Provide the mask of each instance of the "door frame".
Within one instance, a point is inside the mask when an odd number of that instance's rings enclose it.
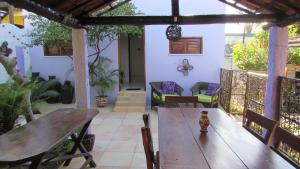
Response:
[[[146,75],[147,77],[146,70],[146,51],[145,46],[146,48],[145,43],[146,45],[145,40],[145,26],[142,26],[142,33],[141,37],[143,42],[143,48],[144,52],[143,50],[144,64],[144,89],[146,92]],[[122,68],[122,63],[121,65],[122,58],[121,54],[122,54],[121,48],[122,48],[121,38],[121,34],[119,34],[118,37],[118,66],[120,71]],[[130,48],[129,44],[130,46],[129,39],[130,41],[129,36],[131,35],[128,35],[128,42],[127,40],[128,46],[128,62],[129,66],[128,64],[129,78],[129,83],[131,83],[130,70],[131,72],[130,67]],[[121,85],[119,85],[119,90],[121,90]]]

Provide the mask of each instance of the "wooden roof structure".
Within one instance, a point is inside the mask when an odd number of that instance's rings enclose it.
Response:
[[[201,24],[224,23],[251,22],[268,22],[274,24],[274,25],[285,26],[300,20],[300,0],[218,0],[241,10],[247,14],[235,15],[207,15],[181,16],[179,13],[179,4],[178,0],[172,0],[172,16],[106,16],[100,15],[106,12],[124,4],[130,0],[1,0],[7,2],[16,7],[22,8],[55,21],[66,24],[72,27],[82,27],[86,25],[120,25],[124,24],[129,25],[141,25],[164,24]],[[107,9],[96,16],[92,16],[93,12],[102,9]]]

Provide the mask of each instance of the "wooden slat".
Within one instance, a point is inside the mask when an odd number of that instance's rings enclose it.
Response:
[[[185,120],[183,116],[178,109],[163,109],[159,108],[159,116],[158,121],[159,133],[158,137],[159,137],[160,164],[161,169],[198,169],[201,165],[201,169],[209,169],[207,162],[201,151],[200,151],[188,126],[185,122]]]
[[[98,110],[94,109],[61,109],[48,114],[21,127],[10,131],[0,136],[0,163],[9,162],[23,162],[41,154],[47,152],[55,147],[60,143],[67,138],[78,129],[91,120],[98,114]]]

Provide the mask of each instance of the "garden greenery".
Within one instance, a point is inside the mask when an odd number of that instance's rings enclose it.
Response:
[[[240,43],[236,44],[233,48],[233,52],[232,53],[234,62],[237,66],[239,68],[243,70],[265,71],[267,70],[268,62],[268,49],[269,35],[269,31],[264,31],[262,28],[261,31],[255,34],[253,38],[246,44]],[[288,53],[288,58],[287,63],[290,64],[296,64],[300,65],[300,48],[289,48]],[[299,29],[298,31],[298,26],[294,25],[290,25],[292,26],[289,26],[289,37],[293,37],[298,35]]]

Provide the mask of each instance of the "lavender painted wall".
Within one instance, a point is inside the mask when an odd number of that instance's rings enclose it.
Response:
[[[50,75],[55,75],[60,82],[62,83],[65,81],[66,77],[66,72],[70,69],[72,64],[72,60],[66,56],[44,56],[43,46],[36,46],[32,48],[31,47],[30,52],[32,71],[35,72],[40,72],[41,77],[48,79],[49,74]],[[118,45],[117,41],[114,41],[104,52],[103,50],[102,56],[104,56],[109,57],[112,61],[111,69],[118,69]],[[112,102],[116,99],[118,91],[118,85],[116,85],[114,89],[111,92],[109,96],[109,100]],[[91,95],[90,93],[91,99],[91,104],[95,106],[95,102],[96,90],[93,88],[91,88]],[[68,80],[74,81],[74,78],[73,71],[70,75]],[[95,53],[94,52],[93,48],[89,47],[88,46],[88,50],[89,54]],[[101,46],[105,46],[106,43],[107,45],[107,41],[101,42]]]
[[[189,95],[191,86],[198,81],[219,82],[219,71],[224,63],[225,29],[224,24],[213,24],[211,25],[190,25],[182,26],[183,36],[190,37],[203,37],[203,54],[199,55],[169,55],[169,43],[165,36],[166,25],[145,26],[145,44],[146,76],[146,88],[148,96],[148,102],[149,104],[150,90],[149,82],[154,81],[170,80],[175,81],[185,88],[184,94]],[[43,77],[54,74],[63,82],[65,72],[70,68],[71,60],[66,57],[43,57],[43,47],[35,47],[31,49],[32,67],[33,71],[39,71]],[[180,12],[182,15],[203,14],[221,14],[225,13],[225,5],[217,0],[204,1],[192,0],[180,1]],[[171,1],[166,1],[154,0],[150,1],[138,0],[133,0],[138,9],[146,15],[171,15]],[[114,69],[118,69],[118,44],[116,40],[109,48],[104,51],[103,55],[111,58],[113,62],[112,67]],[[185,58],[189,59],[190,63],[194,66],[194,70],[190,72],[189,76],[184,76],[176,70],[177,67],[181,62]],[[110,100],[112,101],[117,97],[118,87],[117,85],[114,90],[110,93]],[[95,90],[91,88],[91,100],[94,102]],[[91,53],[92,49],[89,49],[89,53]]]
[[[167,26],[160,25],[158,26],[145,26],[145,40],[146,74],[146,79],[147,101],[150,101],[150,90],[149,82],[154,81],[172,80],[176,82],[184,88],[184,95],[191,95],[190,89],[194,83],[200,81],[215,82],[219,82],[219,72],[224,63],[225,29],[224,24],[212,24],[210,25],[190,25],[182,26],[182,35],[186,37],[203,37],[203,54],[199,55],[173,55],[169,54],[169,42],[166,38],[165,33]],[[225,13],[225,8],[224,4],[216,0],[207,1],[189,0],[180,1],[180,12],[182,15],[197,14],[218,14]],[[163,1],[155,0],[151,1],[135,0],[134,3],[138,6],[136,7],[147,15],[159,15],[161,12],[166,15],[170,15],[170,1]],[[189,74],[188,76],[184,76],[179,72],[176,69],[183,59],[188,59],[194,68]],[[157,4],[161,4],[158,7]]]

